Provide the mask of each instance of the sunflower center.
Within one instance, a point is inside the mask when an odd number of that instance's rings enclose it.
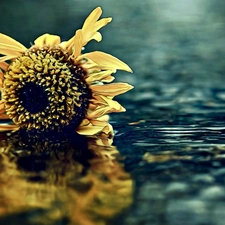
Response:
[[[33,114],[43,111],[48,105],[49,104],[47,94],[44,88],[36,83],[28,82],[19,90],[18,95],[19,98],[21,102],[21,105],[29,112]]]
[[[68,53],[57,47],[49,48],[46,47],[41,49],[32,48],[13,61],[9,66],[4,78],[4,90],[3,97],[5,101],[5,106],[6,112],[13,121],[22,128],[29,129],[34,129],[42,131],[47,131],[51,130],[56,131],[61,131],[66,127],[70,127],[76,128],[80,123],[86,114],[91,96],[91,92],[88,85],[85,80],[86,71],[80,66],[75,64],[72,58]]]

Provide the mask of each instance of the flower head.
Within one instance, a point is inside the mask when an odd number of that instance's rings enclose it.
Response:
[[[102,13],[101,7],[94,9],[85,21],[82,28],[76,31],[75,35],[67,41],[61,42],[60,37],[56,35],[45,34],[39,37],[34,41],[34,45],[28,49],[20,43],[4,34],[0,34],[0,71],[0,84],[2,99],[0,102],[0,118],[4,119],[9,118],[13,121],[15,125],[11,125],[11,129],[19,127],[26,130],[49,131],[54,131],[58,132],[68,128],[75,129],[79,134],[92,135],[103,132],[108,134],[112,132],[111,126],[108,122],[108,118],[107,114],[113,112],[121,112],[126,110],[116,101],[112,99],[116,96],[123,93],[131,89],[131,85],[124,83],[111,83],[115,78],[111,75],[119,69],[131,72],[130,67],[118,59],[106,53],[98,51],[82,54],[82,48],[91,40],[101,41],[102,37],[98,30],[113,20],[110,18],[99,19]]]

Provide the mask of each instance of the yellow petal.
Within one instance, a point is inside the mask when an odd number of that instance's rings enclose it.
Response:
[[[95,94],[91,95],[94,97],[90,100],[91,103],[95,105],[96,106],[92,108],[95,109],[100,105],[100,106],[103,105],[107,105],[107,104],[103,98],[102,97],[104,96],[101,95]]]
[[[107,124],[107,127],[106,125],[102,131],[102,133],[106,133],[105,134],[113,136],[114,135],[113,128],[111,124]],[[102,135],[101,132],[100,135]]]
[[[110,22],[111,22],[112,18],[104,18],[98,21],[97,21],[101,15],[102,13],[102,11],[100,7],[98,7],[92,11],[85,21],[83,27],[82,26],[83,40],[82,45],[85,46],[89,41],[93,39],[99,42],[100,41],[102,40],[102,37],[98,30]]]
[[[91,83],[96,81],[100,81],[105,78],[109,76],[112,72],[108,71],[102,71],[100,72],[99,72],[88,74],[88,78],[86,78],[86,82]]]
[[[87,53],[82,55],[77,59],[80,60],[83,58],[86,58],[91,60],[98,64],[98,65],[110,67],[116,69],[124,70],[130,72],[132,72],[131,68],[126,64],[120,60],[113,56],[109,54],[102,52],[98,51],[94,51],[94,52]]]
[[[4,62],[0,62],[0,67],[1,69],[6,70],[8,68],[8,64],[7,63],[3,61]]]
[[[93,29],[93,23],[94,25],[97,20],[98,20],[102,13],[102,9],[99,7],[98,7],[94,9],[90,14],[85,21],[83,25],[82,30],[89,30]]]
[[[86,40],[88,41],[85,41],[84,45],[85,44],[91,40],[93,39],[97,41],[98,42],[100,42],[102,40],[102,36],[100,32],[95,32],[92,36],[91,34],[89,39]]]
[[[98,118],[94,119],[91,119],[89,120],[92,125],[96,126],[100,126],[105,127],[108,123],[108,121],[105,121],[101,119],[102,117],[103,119],[105,115]]]
[[[5,119],[3,120],[8,119],[9,119],[9,116],[5,114],[0,114],[0,119]]]
[[[82,47],[83,37],[82,32],[81,30],[77,30],[75,35],[74,38],[74,44],[75,48],[74,53],[74,59],[76,59],[81,53],[82,48],[83,46]]]
[[[105,102],[100,106],[99,106],[93,110],[88,112],[86,116],[90,119],[98,118],[110,113],[115,112],[125,112],[126,110],[125,108],[121,106],[118,102],[111,99],[107,98],[103,96],[101,96]]]
[[[86,116],[88,117],[86,118],[91,118],[91,119],[100,117],[108,113],[111,109],[112,108],[108,106],[106,107],[105,105],[104,107],[100,107],[96,109],[90,113],[89,112]]]
[[[103,116],[98,118],[98,121],[108,122],[109,120],[109,115],[105,115]]]
[[[5,61],[13,59],[17,57],[16,55],[6,55],[8,56],[4,56],[0,57],[0,62],[5,62]]]
[[[95,95],[94,93],[92,100],[91,98],[91,102],[97,106],[101,106],[99,107],[105,106],[105,107],[109,106],[113,109],[117,111],[125,111],[125,109],[116,101],[111,99],[113,98],[108,96],[107,97],[102,95]]]
[[[115,77],[109,75],[105,77],[98,80],[93,79],[93,77],[91,78],[87,78],[86,81],[90,86],[93,82],[97,81],[100,81],[105,83],[109,83],[113,81],[115,78]]]
[[[96,31],[97,31],[103,27],[105,26],[112,21],[112,18],[110,17],[108,18],[104,18],[96,22],[93,29]]]
[[[96,118],[98,119],[93,120],[87,119],[83,119],[82,124],[81,122],[81,126],[83,126],[87,125],[91,123],[95,125],[101,126],[105,126],[107,123],[108,125],[109,117],[110,119],[109,115],[105,115],[103,116]],[[96,122],[97,120],[97,124]]]
[[[44,34],[43,34],[34,41],[35,46],[39,47],[40,48],[44,47],[45,46],[52,46],[59,45],[61,40],[60,41],[60,37],[56,35]]]
[[[91,90],[95,93],[93,94],[99,94],[105,96],[115,96],[126,92],[132,89],[134,87],[126,83],[111,83],[113,84],[98,85],[94,85],[90,86]]]
[[[59,46],[60,46],[64,49],[70,52],[71,52],[74,45],[74,37],[76,36],[73,36],[73,37],[68,40],[69,41],[64,41],[59,44]]]
[[[108,83],[112,82],[112,81],[116,78],[112,76],[108,76],[100,80],[103,82]]]
[[[106,136],[110,135],[108,134],[113,135],[113,129],[111,124],[108,123],[102,124],[103,129],[98,133],[98,135],[107,137],[104,135],[103,134],[103,133],[108,135]],[[92,124],[96,125],[99,123],[97,122],[101,122],[99,120],[90,121],[92,122]]]
[[[22,52],[25,52],[25,50],[20,50],[22,49],[16,46],[11,45],[3,43],[0,43],[0,54],[10,56],[16,57],[21,55]]]
[[[5,44],[13,46],[18,50],[18,48],[20,52],[23,52],[27,50],[27,48],[17,41],[10,37],[1,33],[0,34],[0,42],[1,44]]]
[[[104,66],[100,65],[99,65],[91,60],[86,58],[85,57],[84,59],[82,54],[81,57],[80,55],[76,61],[76,63],[80,64],[82,67],[82,68],[86,69],[86,72],[87,70],[89,74],[90,74],[98,72],[105,71],[107,70],[109,73],[109,74],[117,72],[116,71],[116,69],[108,66],[102,65]]]
[[[110,98],[103,96],[100,97],[105,101],[105,103],[109,106],[110,106],[112,111],[110,112],[122,112],[126,111],[125,108],[120,105],[117,101],[113,100]]]
[[[120,112],[124,112],[126,111],[124,107],[121,106],[119,109],[113,108],[109,106],[108,107],[104,107],[104,111],[101,112],[103,113],[100,113],[101,111],[96,110],[92,113],[94,114],[86,115],[89,117],[93,119],[94,118],[98,118],[100,116],[106,115],[110,113]]]
[[[4,76],[3,72],[0,70],[0,89],[1,89],[3,84]]]
[[[98,21],[97,21],[101,15],[102,13],[102,11],[100,7],[98,7],[92,11],[85,21],[81,30],[82,34],[82,39],[80,33],[78,37],[77,32],[74,37],[65,42],[63,42],[59,45],[65,49],[70,50],[73,48],[74,40],[72,39],[76,38],[79,40],[80,46],[78,49],[80,49],[84,46],[91,40],[93,39],[99,42],[102,40],[102,35],[98,32],[97,31],[104,26],[110,22],[111,22],[112,18],[104,18]],[[76,56],[78,56],[78,55],[76,52]],[[80,52],[80,51],[77,50],[77,52]]]
[[[80,134],[83,135],[89,135],[101,134],[102,131],[104,131],[104,133],[108,133],[109,134],[110,132],[113,133],[112,130],[112,126],[108,123],[109,117],[110,116],[106,115],[94,120],[83,119],[80,126],[78,127],[76,131]]]
[[[80,127],[89,125],[90,124],[90,120],[89,120],[85,118],[86,119],[83,119],[80,125]]]
[[[90,125],[88,126],[82,126],[78,127],[76,131],[78,134],[85,135],[94,135],[100,132],[105,128],[101,126],[96,126]]]
[[[7,131],[11,130],[9,131],[14,130],[20,129],[19,128],[19,127],[15,125],[4,124],[0,124],[0,131],[4,131],[2,132]]]
[[[5,108],[4,101],[2,100],[0,100],[0,114],[3,114],[5,112]]]

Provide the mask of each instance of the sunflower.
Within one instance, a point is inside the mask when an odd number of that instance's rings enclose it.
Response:
[[[76,31],[74,36],[67,41],[61,42],[60,37],[56,35],[45,34],[37,38],[31,47],[27,48],[20,43],[8,36],[0,33],[0,69],[0,86],[1,90],[0,113],[0,119],[11,119],[14,124],[10,125],[9,129],[14,129],[21,128],[28,131],[33,130],[40,132],[47,132],[51,131],[60,132],[71,128],[81,135],[94,135],[102,132],[108,134],[112,134],[112,128],[109,122],[109,118],[108,114],[114,112],[122,112],[126,110],[116,101],[112,99],[118,95],[124,93],[133,88],[131,85],[124,83],[111,83],[115,78],[111,75],[118,70],[123,70],[128,72],[132,72],[129,66],[112,55],[99,51],[82,54],[82,49],[89,41],[94,40],[100,42],[102,37],[98,30],[111,22],[112,18],[103,18],[99,20],[102,13],[101,7],[97,7],[90,14],[85,21],[82,28]],[[1,129],[7,129],[8,126],[3,124]]]

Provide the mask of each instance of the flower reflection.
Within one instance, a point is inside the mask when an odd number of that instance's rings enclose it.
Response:
[[[28,144],[23,142],[23,136],[18,132],[9,135],[5,133],[0,133],[0,220],[0,224],[59,224],[70,224],[83,225],[106,224],[108,220],[120,213],[130,205],[132,201],[133,182],[129,174],[125,172],[120,162],[121,157],[116,147],[111,145],[112,140],[103,137],[81,138],[71,139],[46,151],[46,145],[44,151],[36,151],[43,148],[43,143]]]

